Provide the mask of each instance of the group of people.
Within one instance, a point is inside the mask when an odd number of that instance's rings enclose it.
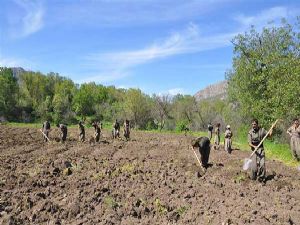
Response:
[[[102,129],[102,125],[103,124],[98,121],[93,121],[92,125],[94,129],[94,135],[93,137],[96,143],[100,141],[100,139]],[[49,121],[47,120],[43,123],[41,131],[42,131],[43,137],[45,142],[49,141],[49,134],[51,130],[51,126]],[[65,142],[67,137],[68,130],[67,125],[63,124],[57,124],[57,126],[59,130],[59,134],[61,142]],[[84,142],[85,140],[85,127],[82,121],[79,121],[78,125],[79,141]],[[120,124],[116,118],[114,125],[113,123],[113,129],[112,134],[114,139],[118,137],[120,138]],[[124,123],[124,136],[128,141],[130,137],[130,124],[129,120],[126,119]]]
[[[116,138],[120,138],[120,124],[117,119],[116,119],[113,125],[112,135],[114,139]],[[130,137],[130,125],[129,120],[126,119],[124,122],[123,126],[123,130],[124,136],[126,139],[127,141]]]
[[[212,124],[210,122],[208,125],[208,137],[211,142],[212,136],[213,138],[213,133],[215,134],[214,143],[214,149],[219,149],[220,147],[220,135],[221,137],[220,128],[220,123],[217,123],[216,126],[215,131]],[[229,153],[230,154],[232,150],[232,139],[233,133],[232,133],[230,125],[227,125],[226,128],[224,136],[224,147],[225,151]]]
[[[250,179],[257,180],[263,183],[266,179],[265,154],[264,148],[263,141],[265,137],[271,137],[273,133],[273,127],[267,132],[264,128],[260,127],[257,119],[253,119],[251,123],[251,128],[248,134],[248,143],[252,151],[255,151],[255,153],[251,160],[253,161],[250,170]],[[213,127],[209,122],[208,127],[208,137],[201,137],[193,140],[192,145],[193,149],[198,148],[199,150],[201,162],[201,166],[205,169],[207,168],[209,159],[210,151],[210,142],[212,138]],[[291,138],[290,143],[292,154],[296,161],[300,161],[300,132],[299,119],[294,119],[293,124],[287,131]],[[231,147],[232,143],[231,138],[233,136],[229,125],[226,126],[225,136],[224,147],[227,152],[231,153]],[[219,146],[220,138],[220,124],[218,123],[215,130],[215,145]]]

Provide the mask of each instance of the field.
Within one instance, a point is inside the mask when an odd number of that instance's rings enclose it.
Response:
[[[300,172],[294,168],[286,166],[278,161],[268,160],[267,165],[268,180],[265,184],[249,180],[247,173],[242,171],[243,159],[249,156],[249,152],[236,150],[230,155],[223,150],[211,150],[210,165],[206,172],[201,170],[193,153],[189,148],[190,138],[183,135],[154,133],[133,131],[131,140],[127,142],[123,140],[112,140],[108,131],[104,131],[101,138],[101,142],[94,144],[77,142],[77,129],[71,128],[69,132],[67,142],[63,144],[55,141],[44,143],[41,134],[37,128],[11,127],[1,125],[0,130],[0,224],[77,224],[193,224],[197,225],[244,224],[276,224],[285,225],[300,224]],[[49,138],[53,140],[57,135],[57,130],[52,130]],[[92,135],[92,129],[87,130],[87,139]]]

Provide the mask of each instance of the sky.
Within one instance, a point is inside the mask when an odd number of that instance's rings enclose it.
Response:
[[[225,72],[231,68],[233,53],[233,47],[230,41],[238,34],[247,32],[252,24],[259,30],[273,22],[274,27],[280,23],[281,18],[286,18],[291,24],[300,14],[300,0],[294,0],[188,0],[0,0],[0,66],[13,67],[21,67],[25,69],[44,73],[55,72],[70,79],[79,84],[87,82],[94,82],[105,85],[113,85],[119,88],[139,88],[147,94],[193,94],[211,84],[225,80]]]

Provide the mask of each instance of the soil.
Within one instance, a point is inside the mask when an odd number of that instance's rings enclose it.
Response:
[[[110,131],[105,131],[102,135],[100,143],[89,142],[93,130],[88,128],[86,142],[82,143],[78,142],[77,129],[69,129],[68,139],[64,144],[54,141],[58,131],[52,130],[50,134],[51,143],[44,143],[39,129],[0,126],[0,224],[75,224],[196,224],[225,224],[278,224],[283,225],[300,224],[300,172],[277,161],[267,160],[267,183],[250,180],[247,173],[242,170],[243,160],[249,156],[249,152],[234,150],[230,155],[221,148],[217,151],[212,148],[210,156],[210,166],[205,172],[201,169],[191,149],[189,149],[190,138],[183,135],[151,133],[133,131],[129,142],[124,139],[112,140]]]

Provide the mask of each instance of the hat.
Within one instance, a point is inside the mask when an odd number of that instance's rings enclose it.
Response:
[[[230,129],[230,125],[227,125],[226,128],[229,129]]]

